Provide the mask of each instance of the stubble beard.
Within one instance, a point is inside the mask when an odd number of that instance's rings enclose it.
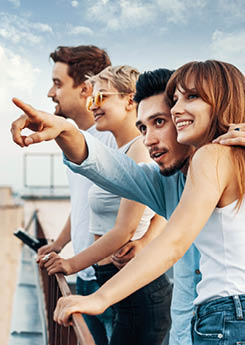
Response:
[[[182,159],[175,162],[175,163],[170,166],[165,168],[165,167],[160,165],[160,171],[161,175],[165,176],[166,177],[173,175],[177,172],[179,171],[187,165],[189,160],[189,157],[184,158],[186,159]]]

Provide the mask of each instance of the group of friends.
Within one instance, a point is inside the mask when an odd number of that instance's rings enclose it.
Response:
[[[164,341],[171,345],[245,344],[245,255],[244,251],[245,239],[245,77],[234,65],[220,61],[190,62],[173,71],[163,68],[142,73],[132,66],[112,66],[106,51],[94,46],[73,47],[58,47],[50,56],[53,61],[53,84],[47,95],[56,103],[55,116],[38,110],[16,98],[12,101],[25,113],[12,123],[12,139],[21,147],[54,139],[63,152],[71,191],[71,213],[59,236],[54,242],[39,249],[38,262],[51,274],[62,272],[67,275],[77,273],[77,295],[59,298],[54,314],[55,321],[66,326],[70,323],[71,313],[82,312],[97,345],[161,345]],[[66,260],[57,255],[70,240],[73,244],[75,256]],[[173,288],[166,273],[173,266]],[[32,134],[25,136],[20,133],[25,128],[32,129]]]

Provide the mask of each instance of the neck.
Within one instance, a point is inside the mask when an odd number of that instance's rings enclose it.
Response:
[[[118,126],[119,127],[112,130],[111,131],[115,138],[117,143],[118,147],[120,147],[126,144],[133,139],[138,136],[141,135],[135,124],[136,115],[134,114],[128,114],[127,119],[126,117],[124,122],[123,120]]]
[[[79,112],[75,118],[74,119],[75,122],[79,129],[84,130],[86,130],[91,127],[91,126],[95,124],[93,114],[89,111],[82,111],[84,112]]]
[[[190,160],[191,160],[193,155],[196,150],[197,149],[193,146],[190,146],[188,151],[189,155],[188,156],[183,164],[182,168],[180,169],[182,173],[183,173],[186,177],[187,173],[189,166]]]

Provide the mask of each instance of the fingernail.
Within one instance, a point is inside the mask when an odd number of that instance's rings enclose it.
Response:
[[[27,145],[27,146],[33,143],[34,142],[32,138],[30,137],[28,138],[26,138],[25,141],[25,145]]]

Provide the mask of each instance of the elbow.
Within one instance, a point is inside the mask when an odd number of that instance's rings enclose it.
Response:
[[[173,266],[176,262],[182,258],[187,250],[187,248],[184,248],[182,244],[181,246],[178,242],[177,244],[172,245],[171,261],[171,266]]]

